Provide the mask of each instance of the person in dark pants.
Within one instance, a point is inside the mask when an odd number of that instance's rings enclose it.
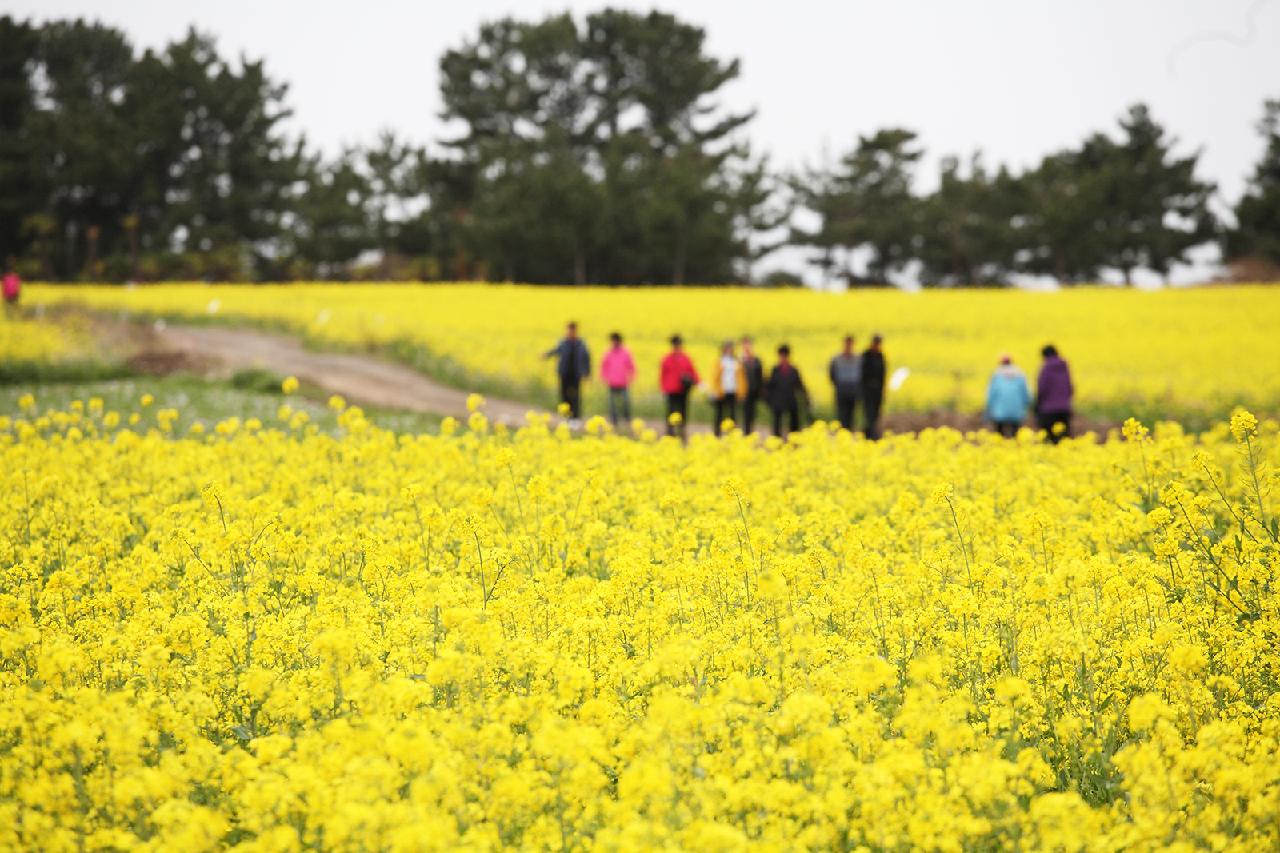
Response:
[[[571,321],[567,324],[565,337],[553,348],[544,353],[544,358],[556,358],[560,390],[560,401],[568,406],[571,419],[576,421],[581,418],[580,387],[582,381],[590,378],[590,357],[586,345],[579,336],[576,322]]]
[[[746,380],[746,393],[742,400],[742,427],[744,435],[750,435],[754,428],[758,405],[764,388],[764,377],[762,361],[753,351],[753,341],[748,335],[741,338],[741,361]]]
[[[868,439],[875,440],[880,437],[880,419],[885,390],[886,362],[881,348],[882,337],[878,334],[872,336],[870,346],[862,353],[861,388],[864,411],[864,433]]]
[[[609,397],[609,417],[615,429],[622,423],[630,421],[631,413],[629,387],[635,376],[635,367],[633,357],[624,344],[620,333],[614,332],[610,334],[611,347],[601,360],[601,377],[608,389]]]
[[[1035,409],[1038,427],[1046,432],[1051,443],[1056,444],[1063,438],[1071,435],[1072,406],[1074,390],[1068,364],[1060,356],[1055,346],[1049,344],[1042,349],[1042,365],[1038,378]]]
[[[1011,355],[1005,354],[1000,357],[999,364],[989,381],[985,413],[987,420],[992,423],[1001,436],[1010,438],[1015,437],[1025,418],[1032,399],[1024,373],[1013,364]]]
[[[842,351],[831,359],[829,366],[829,377],[834,389],[837,418],[844,429],[853,431],[856,405],[861,396],[861,376],[862,364],[860,356],[854,351],[854,337],[850,335],[845,337]]]
[[[666,399],[667,407],[667,434],[685,439],[688,414],[688,400],[690,392],[700,381],[694,365],[682,348],[683,342],[681,336],[677,334],[670,339],[672,350],[662,361],[660,367],[660,387]]]
[[[714,406],[713,434],[719,437],[722,433],[723,425],[727,420],[736,424],[737,414],[737,404],[745,397],[747,384],[743,365],[735,353],[733,341],[727,341],[722,345],[720,359],[713,366],[710,383],[711,394]]]
[[[797,432],[800,428],[800,412],[802,403],[807,407],[808,401],[808,393],[799,371],[791,361],[789,345],[784,344],[778,348],[778,363],[771,372],[766,387],[767,398],[773,414],[773,434],[780,438],[784,437],[783,426],[784,416],[788,422],[789,432]]]

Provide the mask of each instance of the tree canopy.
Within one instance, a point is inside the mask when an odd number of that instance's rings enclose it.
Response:
[[[1167,277],[1174,264],[1186,262],[1190,249],[1213,241],[1217,226],[1208,205],[1215,186],[1197,177],[1198,153],[1180,156],[1173,152],[1175,143],[1140,103],[1121,116],[1119,138],[1093,132],[1078,147],[1048,154],[1037,166],[1017,175],[1004,166],[989,172],[978,153],[970,157],[966,171],[958,157],[943,157],[937,188],[927,195],[915,192],[916,167],[922,154],[911,131],[894,127],[864,137],[829,170],[812,170],[794,179],[802,204],[821,223],[814,231],[797,231],[795,241],[819,249],[815,262],[849,284],[882,284],[912,266],[925,286],[1002,285],[1018,274],[1049,276],[1063,283],[1094,281],[1107,270],[1118,273],[1127,284],[1139,268]]]
[[[1280,268],[1280,98],[1265,102],[1263,117],[1256,127],[1264,140],[1264,151],[1249,180],[1247,189],[1235,207],[1236,226],[1226,236],[1227,257],[1250,257],[1258,259],[1275,268]]]
[[[439,58],[442,138],[424,146],[383,130],[365,144],[325,156],[289,127],[288,89],[259,59],[224,57],[212,36],[193,30],[161,49],[138,52],[119,29],[82,19],[32,23],[0,16],[0,253],[31,277],[86,280],[376,278],[519,280],[533,283],[698,284],[792,280],[786,271],[763,272],[761,261],[783,244],[804,247],[827,278],[860,287],[915,279],[930,287],[999,286],[1033,275],[1073,284],[1112,275],[1128,283],[1142,270],[1165,278],[1199,248],[1220,241],[1224,259],[1249,258],[1280,268],[1280,101],[1268,101],[1260,127],[1266,149],[1228,223],[1218,223],[1209,206],[1216,187],[1199,175],[1199,152],[1185,152],[1141,103],[1121,115],[1114,133],[1096,132],[1020,171],[987,163],[980,152],[941,157],[932,189],[918,190],[926,150],[915,132],[902,126],[869,130],[830,164],[789,173],[777,171],[746,139],[754,113],[726,108],[726,90],[742,73],[739,60],[710,52],[705,31],[668,13],[605,9],[589,14],[491,20]]]

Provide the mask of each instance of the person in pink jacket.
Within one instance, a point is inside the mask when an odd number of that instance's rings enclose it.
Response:
[[[622,337],[617,331],[610,335],[611,347],[603,357],[600,370],[601,377],[608,390],[609,398],[609,416],[615,428],[619,425],[619,420],[629,422],[631,415],[629,392],[629,387],[635,377],[635,367],[631,352],[624,346]]]
[[[3,298],[6,306],[15,306],[19,299],[21,288],[21,280],[15,271],[10,267],[3,276]]]

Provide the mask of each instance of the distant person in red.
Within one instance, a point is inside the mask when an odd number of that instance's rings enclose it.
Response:
[[[1056,444],[1063,438],[1071,435],[1072,406],[1074,390],[1068,364],[1060,356],[1055,346],[1050,344],[1042,349],[1042,365],[1038,378],[1035,409],[1038,427],[1046,432],[1051,443]]]
[[[778,362],[772,371],[766,384],[766,395],[773,414],[773,434],[778,437],[784,437],[783,426],[784,415],[788,420],[789,432],[797,432],[800,428],[800,416],[801,404],[808,406],[808,393],[800,373],[790,359],[791,352],[789,346],[785,344],[777,348]]]
[[[670,338],[671,352],[662,360],[660,370],[660,386],[666,400],[667,422],[667,435],[685,438],[688,412],[688,399],[691,390],[699,384],[700,380],[694,365],[683,349],[683,342],[681,336],[677,334]],[[680,415],[679,425],[672,423],[672,415]]]
[[[635,375],[635,366],[631,353],[624,345],[621,333],[613,332],[610,336],[611,346],[601,361],[601,377],[608,389],[609,397],[609,413],[612,424],[616,428],[620,421],[629,421],[631,416],[629,389]]]
[[[16,306],[20,297],[21,287],[21,280],[10,264],[3,278],[2,290],[4,302],[8,306]]]

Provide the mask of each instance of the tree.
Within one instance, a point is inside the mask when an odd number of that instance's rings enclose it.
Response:
[[[0,188],[0,260],[24,254],[30,246],[30,227],[24,231],[23,223],[30,216],[45,210],[48,194],[46,175],[39,166],[41,142],[33,122],[36,113],[35,92],[32,84],[33,70],[39,61],[39,33],[31,24],[0,15]]]
[[[494,277],[505,280],[541,283],[586,283],[588,251],[592,237],[594,186],[569,147],[544,140],[537,148],[506,154],[499,165],[491,165],[481,182],[471,211],[471,239]]]
[[[1265,101],[1263,117],[1256,127],[1266,142],[1262,156],[1255,166],[1245,191],[1234,210],[1237,225],[1226,234],[1224,256],[1230,259],[1250,257],[1258,258],[1273,266],[1280,266],[1280,99]]]
[[[420,254],[427,250],[427,245],[414,245],[414,239],[405,233],[406,225],[422,212],[428,203],[427,190],[420,178],[426,155],[425,149],[400,141],[390,130],[383,130],[374,145],[360,152],[362,169],[366,183],[367,201],[377,247],[387,254],[409,253]]]
[[[56,221],[57,244],[52,256],[53,272],[63,276],[94,275],[96,271],[86,268],[91,248],[115,241],[123,231],[123,218],[130,206],[129,191],[136,165],[132,160],[121,107],[133,57],[131,44],[119,30],[78,20],[50,22],[40,29],[38,55],[26,70],[37,108],[29,117],[31,136],[38,146],[39,156],[33,165],[45,194],[37,210],[47,211]]]
[[[1136,270],[1145,268],[1166,277],[1174,264],[1187,262],[1189,250],[1212,240],[1217,226],[1207,204],[1215,186],[1196,177],[1199,153],[1179,158],[1171,152],[1176,143],[1151,117],[1147,108],[1140,104],[1132,107],[1120,121],[1122,136],[1118,141],[1098,132],[1088,137],[1079,149],[1050,155],[1028,176],[1030,245],[1025,258],[1025,268],[1030,272],[1047,273],[1064,282],[1094,280],[1106,269],[1117,270],[1128,285]]]
[[[796,241],[820,248],[819,264],[825,267],[842,266],[841,275],[849,284],[885,284],[914,257],[917,201],[912,191],[914,171],[923,153],[916,145],[916,133],[905,129],[891,127],[860,138],[855,148],[841,158],[837,166],[831,171],[811,171],[793,182],[803,205],[818,217],[820,225],[814,232],[795,231]],[[855,267],[858,257],[865,257],[861,271]]]
[[[1004,285],[1016,268],[1020,236],[1018,227],[1026,204],[1024,185],[1003,166],[993,175],[988,173],[978,153],[969,160],[968,175],[963,174],[959,158],[949,157],[942,160],[939,187],[921,202],[920,209],[917,253],[921,262],[921,279],[924,284],[948,286]]]
[[[465,135],[449,144],[479,169],[469,205],[472,243],[500,278],[536,281],[566,281],[585,278],[585,259],[593,225],[589,210],[584,209],[585,161],[588,156],[584,82],[580,77],[578,28],[569,15],[558,15],[533,24],[509,19],[483,25],[476,40],[445,54],[441,61],[444,118],[465,123]]]
[[[739,246],[741,271],[736,280],[749,283],[754,281],[753,265],[787,244],[786,227],[793,217],[795,210],[795,200],[786,191],[785,182],[771,171],[767,155],[751,160],[748,152],[744,152],[744,161],[731,171],[731,197],[735,220],[736,239]]]
[[[1023,241],[1019,254],[1019,265],[1022,271],[1051,277],[1063,284],[1097,280],[1107,261],[1106,224],[1099,218],[1105,204],[1107,189],[1099,153],[1110,143],[1100,135],[1086,142],[1079,150],[1065,150],[1045,156],[1035,169],[1023,176],[1027,202]]]
[[[1176,142],[1168,137],[1164,129],[1152,119],[1146,106],[1138,103],[1120,120],[1123,137],[1108,149],[1110,156],[1104,170],[1111,190],[1103,219],[1109,225],[1107,233],[1113,237],[1107,264],[1120,271],[1126,284],[1131,284],[1134,270],[1144,268],[1167,278],[1174,264],[1186,262],[1189,250],[1214,240],[1217,224],[1207,204],[1216,187],[1212,183],[1199,180],[1195,174],[1200,152],[1184,157],[1174,157],[1172,150]]]
[[[371,188],[368,180],[361,170],[357,151],[347,150],[331,163],[323,163],[316,157],[309,158],[306,167],[306,188],[296,203],[296,220],[290,224],[294,242],[293,251],[297,258],[312,266],[317,276],[324,279],[346,278],[352,262],[365,250],[373,247],[376,241],[376,214],[371,208]]]
[[[221,248],[240,246],[257,257],[279,252],[284,218],[290,206],[293,187],[304,175],[304,153],[301,143],[289,143],[279,126],[290,113],[283,101],[288,87],[270,80],[261,61],[241,60],[237,68],[220,57],[213,40],[192,31],[183,40],[169,46],[160,60],[168,80],[163,84],[178,120],[178,136],[185,144],[168,165],[171,184],[166,190],[166,219],[161,228],[186,250],[206,253]]]
[[[282,133],[285,88],[268,78],[261,62],[242,60],[236,66],[219,57],[213,41],[194,32],[166,49],[137,57],[125,35],[112,28],[82,21],[52,21],[37,27],[0,18],[0,108],[0,176],[6,189],[0,202],[0,240],[5,250],[37,255],[42,271],[52,276],[100,276],[113,269],[132,277],[144,267],[153,272],[227,277],[248,275],[250,259],[266,259],[280,252],[286,215],[303,172],[301,142],[291,144]],[[161,261],[176,251],[192,252],[190,264]]]
[[[468,208],[470,241],[496,276],[533,281],[670,282],[730,280],[748,248],[741,232],[762,209],[748,151],[731,137],[751,116],[724,112],[713,100],[717,92],[740,72],[736,61],[723,62],[705,53],[705,33],[666,14],[607,10],[588,16],[581,27],[567,14],[529,23],[507,19],[482,26],[476,39],[446,53],[441,62],[444,117],[462,125],[462,134],[449,142],[459,161],[474,165],[476,179]]]

